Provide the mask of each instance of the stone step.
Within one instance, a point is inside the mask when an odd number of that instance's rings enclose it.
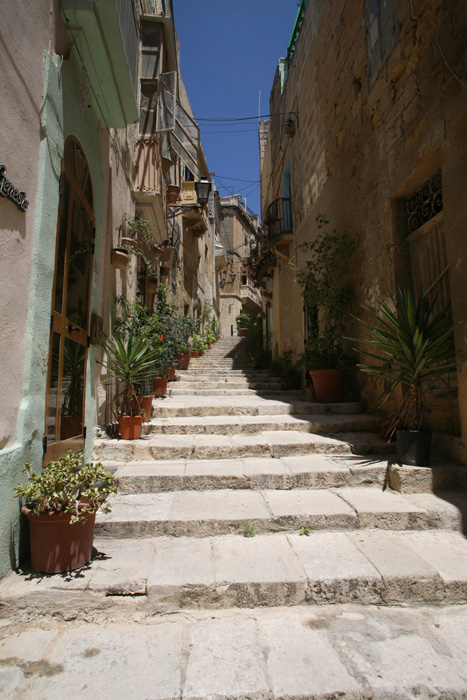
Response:
[[[274,459],[266,457],[256,458],[209,460],[163,460],[125,463],[113,461],[103,461],[104,467],[115,474],[120,493],[146,493],[175,491],[229,489],[252,489],[256,490],[273,489],[326,489],[337,487],[378,484],[382,487],[388,477],[388,471],[399,466],[390,464],[390,459],[366,459],[349,456],[298,455]],[[426,489],[426,479],[420,482],[419,490]]]
[[[275,394],[266,399],[259,396],[232,396],[227,400],[221,396],[205,397],[201,403],[199,399],[191,396],[170,397],[154,402],[152,417],[210,416],[235,415],[264,415],[291,414],[295,415],[310,414],[353,414],[362,412],[362,406],[361,402],[343,403],[332,403],[321,404],[299,397],[289,400]]]
[[[73,579],[65,590],[66,581],[61,582],[63,590],[53,592],[52,601],[61,595],[62,609],[43,603],[46,618],[27,625],[7,621],[2,631],[2,679],[5,698],[61,700],[77,687],[79,698],[117,698],[123,700],[159,699],[208,700],[283,699],[318,700],[344,699],[405,700],[411,698],[447,700],[465,700],[466,680],[465,674],[467,609],[461,605],[423,604],[415,607],[360,605],[310,605],[266,608],[174,611],[153,616],[142,622],[137,612],[147,600],[146,595],[117,600],[114,593],[87,592],[81,579]],[[110,618],[97,617],[97,604],[106,609]],[[17,600],[23,616],[30,614],[24,600]],[[33,589],[34,600],[38,598],[37,585]]]
[[[216,383],[227,383],[240,386],[251,386],[255,384],[261,385],[260,384],[276,386],[280,389],[282,383],[280,378],[255,376],[233,375],[231,373],[221,374],[190,374],[188,370],[180,379],[182,382],[202,385],[207,383],[211,384]]]
[[[185,417],[152,418],[147,425],[146,429],[148,433],[161,434],[229,434],[254,433],[277,430],[288,431],[292,430],[311,433],[333,433],[345,431],[371,431],[376,429],[380,422],[378,418],[367,414],[355,414],[350,416],[325,414],[312,415],[304,414],[299,417],[285,414],[283,415],[259,416],[242,415],[230,416]]]
[[[39,618],[43,615],[76,616],[79,610],[104,614],[112,607],[112,616],[127,615],[138,612],[139,616],[190,608],[218,609],[308,605],[340,604],[385,605],[434,602],[451,604],[467,602],[467,541],[460,533],[445,531],[408,531],[399,532],[370,529],[364,531],[320,532],[244,536],[238,535],[216,536],[199,539],[165,537],[140,539],[95,537],[96,554],[91,564],[81,569],[78,576],[43,577],[38,586],[38,578],[13,573],[0,583],[3,617],[20,613],[22,619]]]
[[[175,536],[202,537],[240,533],[296,532],[303,528],[314,530],[363,530],[375,528],[382,530],[409,530],[442,529],[462,532],[467,506],[467,496],[448,492],[441,497],[431,494],[413,494],[403,495],[374,486],[364,487],[355,486],[329,489],[178,491],[159,493],[117,494],[111,501],[111,513],[98,515],[96,519],[96,533],[103,536],[120,538],[127,537]]]
[[[238,378],[238,379],[227,377],[226,378],[213,380],[206,377],[204,381],[196,377],[182,377],[174,388],[181,390],[194,391],[201,389],[251,389],[259,391],[267,389],[267,390],[280,391],[281,383],[273,380],[259,381],[252,381],[245,379]]]
[[[389,445],[372,433],[359,432],[351,433],[337,433],[333,437],[290,430],[286,431],[276,430],[252,434],[220,435],[201,434],[197,435],[156,435],[150,434],[138,440],[122,440],[103,438],[96,439],[94,443],[93,460],[137,461],[175,459],[212,459],[254,457],[258,456],[279,457],[299,454],[303,455],[312,453],[345,454],[384,454],[394,449],[394,445]]]
[[[180,382],[176,382],[171,390],[173,396],[193,395],[194,396],[225,396],[230,395],[234,396],[247,395],[253,396],[257,394],[275,396],[278,392],[277,387],[261,389],[241,388],[227,388],[199,389],[201,388],[191,389],[190,387],[182,388],[179,387]],[[303,395],[303,390],[292,390],[294,391],[289,391],[283,396],[295,397],[299,397]]]

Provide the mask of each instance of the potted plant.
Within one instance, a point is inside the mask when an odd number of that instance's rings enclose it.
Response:
[[[240,312],[236,317],[237,332],[240,337],[244,337],[247,335],[248,327],[250,320],[250,316],[244,312]]]
[[[423,382],[456,370],[454,340],[454,331],[449,308],[437,309],[437,299],[430,303],[421,293],[417,301],[410,290],[399,289],[393,307],[379,300],[377,313],[367,310],[373,321],[358,320],[370,333],[369,339],[352,339],[359,343],[370,346],[372,351],[363,351],[372,363],[357,365],[361,370],[370,375],[384,380],[384,388],[378,402],[381,407],[400,387],[402,396],[388,424],[387,435],[389,439],[396,433],[398,460],[405,464],[423,466],[429,464],[431,441],[431,432],[425,429],[424,420],[425,412]]]
[[[110,511],[107,501],[108,497],[117,491],[112,474],[106,471],[100,463],[88,463],[82,466],[82,456],[71,453],[49,464],[39,473],[34,472],[30,463],[26,463],[22,473],[27,475],[28,481],[25,485],[21,484],[15,488],[14,495],[22,500],[22,511],[29,521],[31,553],[31,565],[33,570],[49,574],[71,571],[88,563],[92,556],[95,514],[100,509],[106,513]]]
[[[205,329],[204,335],[204,339],[206,346],[208,350],[214,342],[215,341],[215,337],[211,327],[209,326]]]
[[[196,358],[198,357],[200,353],[204,352],[207,346],[202,337],[198,334],[193,334],[192,345],[191,357]]]
[[[125,340],[117,331],[113,337],[107,340],[103,345],[107,358],[100,364],[119,381],[120,387],[115,399],[119,420],[120,432],[122,439],[136,439],[140,438],[143,419],[142,410],[137,414],[134,410],[134,399],[137,395],[137,387],[144,381],[153,377],[159,362],[159,354],[144,337],[129,333]]]
[[[300,359],[311,378],[316,400],[322,402],[334,402],[342,399],[346,370],[349,364],[349,358],[344,354],[342,344],[346,317],[350,310],[354,299],[354,290],[347,278],[349,262],[355,250],[355,242],[346,235],[338,236],[335,231],[329,232],[327,228],[328,220],[320,214],[317,218],[318,232],[313,241],[305,243],[298,247],[311,256],[303,265],[295,270],[296,279],[302,288],[302,293],[309,312],[314,316],[312,335],[307,341],[306,348]]]

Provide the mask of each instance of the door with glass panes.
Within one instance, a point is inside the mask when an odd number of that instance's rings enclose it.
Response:
[[[70,451],[76,452],[83,450],[86,431],[84,423],[90,287],[94,239],[93,193],[89,167],[82,147],[75,138],[71,137],[66,141],[60,181],[60,191],[51,315],[44,443],[44,465]]]

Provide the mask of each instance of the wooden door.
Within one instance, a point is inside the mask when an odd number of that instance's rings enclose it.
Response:
[[[44,443],[44,465],[70,451],[83,451],[86,432],[84,421],[90,290],[94,237],[93,193],[89,167],[83,150],[76,138],[70,137],[66,142],[60,182],[60,195],[57,230],[55,266],[50,324],[50,335]]]

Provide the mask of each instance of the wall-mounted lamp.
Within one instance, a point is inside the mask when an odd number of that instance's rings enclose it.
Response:
[[[169,204],[168,218],[173,218],[182,212],[198,210],[203,208],[207,204],[212,186],[212,182],[204,178],[199,181],[195,182],[195,188],[198,200],[198,204],[186,205],[181,204],[177,205],[173,205]]]

